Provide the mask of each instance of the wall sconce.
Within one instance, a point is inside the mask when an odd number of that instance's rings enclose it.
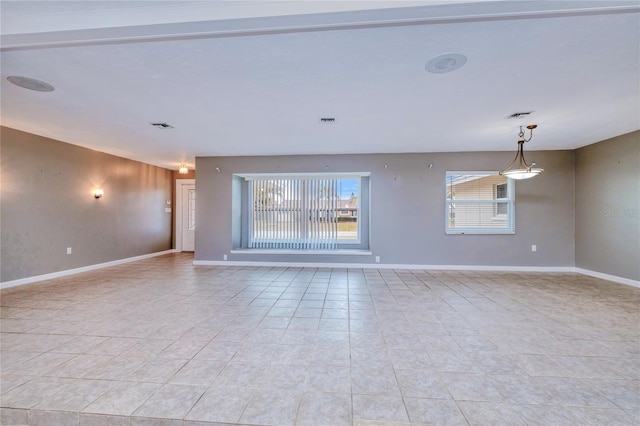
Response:
[[[102,189],[94,189],[93,194],[93,195],[95,199],[100,199],[104,194],[104,190]]]
[[[180,164],[178,171],[179,174],[188,174],[189,170],[186,164],[182,163],[183,164]]]

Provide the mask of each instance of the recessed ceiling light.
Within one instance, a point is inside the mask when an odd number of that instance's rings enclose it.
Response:
[[[459,54],[451,53],[453,54],[445,54],[437,56],[428,61],[425,67],[428,72],[435,73],[445,73],[450,72],[456,70],[460,68],[465,64],[467,60],[466,56]]]
[[[43,92],[51,92],[55,90],[53,86],[43,81],[32,78],[21,76],[10,76],[6,78],[10,82],[20,87],[31,90]]]

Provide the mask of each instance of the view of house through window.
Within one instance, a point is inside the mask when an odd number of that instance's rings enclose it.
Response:
[[[514,206],[514,192],[512,180],[492,172],[446,172],[446,214],[447,220],[446,233],[515,233]]]
[[[359,242],[360,236],[359,228],[361,176],[334,176],[330,175],[310,176],[273,176],[248,177],[249,233],[249,248],[316,249],[335,249],[339,243]]]

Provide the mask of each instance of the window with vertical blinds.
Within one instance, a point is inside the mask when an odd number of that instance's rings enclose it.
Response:
[[[500,175],[496,172],[446,172],[446,234],[515,234],[514,192],[514,185],[513,180]]]
[[[336,176],[327,174],[318,176],[289,176],[283,175],[249,176],[245,177],[248,183],[248,248],[268,249],[333,250],[338,248],[339,243],[359,242],[360,184],[360,176],[356,175]]]

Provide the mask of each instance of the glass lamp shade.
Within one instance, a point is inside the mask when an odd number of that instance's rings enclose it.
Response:
[[[527,168],[525,169],[512,169],[501,172],[500,174],[509,178],[520,180],[531,178],[536,176],[542,173],[545,169],[537,168]]]

